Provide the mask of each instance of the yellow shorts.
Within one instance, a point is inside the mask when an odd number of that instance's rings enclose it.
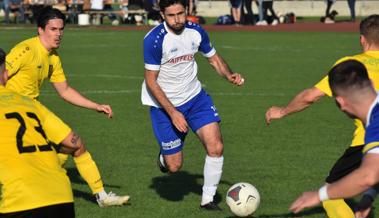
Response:
[[[39,107],[40,107],[41,111],[45,117],[44,123],[42,123],[42,125],[46,134],[48,140],[56,144],[60,144],[69,134],[72,130],[72,129],[57,116],[52,112],[40,103],[39,101],[35,100]]]

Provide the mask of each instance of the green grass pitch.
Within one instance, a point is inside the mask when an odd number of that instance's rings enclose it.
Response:
[[[170,176],[162,175],[155,165],[158,150],[158,146],[152,133],[148,109],[140,103],[140,90],[144,72],[142,49],[142,40],[147,31],[122,31],[67,28],[59,51],[69,83],[87,97],[96,101],[111,104],[116,115],[110,121],[103,115],[73,106],[60,99],[47,81],[39,100],[58,115],[80,134],[98,165],[107,191],[131,195],[131,204],[123,207],[100,209],[93,200],[89,188],[79,176],[71,159],[65,166],[71,179],[75,197],[76,213],[78,218],[122,217],[139,218],[145,217],[170,218],[178,217],[195,218],[233,217],[224,201],[227,189],[236,182],[248,182],[257,187],[261,195],[261,205],[253,217],[268,218],[293,217],[320,218],[325,216],[321,208],[312,209],[294,217],[287,209],[292,201],[303,191],[315,189],[321,186],[331,166],[349,145],[354,123],[339,112],[332,99],[326,98],[301,113],[283,119],[266,126],[264,116],[266,109],[272,105],[284,105],[298,92],[313,85],[323,77],[338,58],[360,52],[358,33],[332,33],[236,32],[210,32],[211,39],[218,52],[225,58],[233,70],[244,75],[246,84],[242,87],[235,87],[218,76],[200,55],[196,56],[199,66],[199,77],[207,91],[212,96],[222,118],[222,130],[225,146],[225,160],[222,180],[216,196],[223,212],[207,212],[199,210],[205,152],[195,135],[190,132],[184,148],[184,165],[181,172]],[[21,29],[0,29],[1,47],[8,51],[16,43],[36,34],[35,28]]]

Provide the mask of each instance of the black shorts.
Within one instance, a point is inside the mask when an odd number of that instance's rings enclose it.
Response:
[[[324,180],[328,183],[332,183],[339,180],[340,179],[359,167],[361,163],[363,155],[362,151],[364,146],[365,145],[359,145],[361,146],[350,147],[346,149],[344,154],[339,158],[330,171],[328,177]]]
[[[0,213],[0,217],[3,218],[73,218],[75,217],[74,204],[75,203],[62,203],[64,204],[59,204],[42,207],[29,210],[22,211],[9,213]]]

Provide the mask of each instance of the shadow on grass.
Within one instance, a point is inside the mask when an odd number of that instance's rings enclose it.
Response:
[[[189,173],[185,171],[180,171],[173,174],[169,174],[162,176],[152,178],[152,183],[149,188],[154,189],[160,196],[160,197],[170,201],[181,201],[187,194],[194,193],[198,195],[202,195],[202,189],[203,175],[194,175]],[[220,202],[224,199],[220,194],[216,193],[215,199],[214,200],[216,204]],[[231,183],[224,181],[219,182],[223,184],[231,185]]]
[[[96,199],[90,192],[86,192],[79,190],[73,189],[73,194],[75,198],[81,198],[92,203],[97,204]]]
[[[297,214],[289,213],[291,212],[279,214],[265,214],[257,216],[253,215],[247,217],[254,218],[290,218],[305,217],[317,214],[320,214],[320,216],[316,216],[319,217],[323,217],[326,215],[322,216],[321,215],[322,214],[324,214],[324,211],[322,207],[317,207],[315,208],[306,210],[306,211]],[[235,216],[229,216],[225,218],[238,218]]]
[[[324,217],[326,216],[324,211],[322,207],[315,207],[317,208],[308,209],[304,211],[297,214],[291,213],[290,212],[281,214],[265,214],[257,216],[252,216],[255,218],[292,218],[301,217],[305,217],[317,214],[320,214],[316,217]]]
[[[67,175],[70,179],[71,182],[76,184],[80,184],[87,185],[87,184],[83,178],[81,176],[76,168],[67,168],[66,171],[67,171]],[[114,185],[104,184],[104,187],[119,189],[122,187],[118,185]]]

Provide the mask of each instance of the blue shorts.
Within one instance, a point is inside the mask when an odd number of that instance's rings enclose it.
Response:
[[[150,107],[150,112],[152,123],[153,131],[158,142],[160,146],[161,153],[165,155],[174,154],[182,150],[187,133],[179,132],[172,123],[170,118],[163,108]],[[216,108],[213,103],[211,98],[204,90],[200,90],[202,91],[192,99],[183,105],[175,108],[181,112],[184,116],[190,128],[195,132],[202,127],[208,124],[221,121]]]

